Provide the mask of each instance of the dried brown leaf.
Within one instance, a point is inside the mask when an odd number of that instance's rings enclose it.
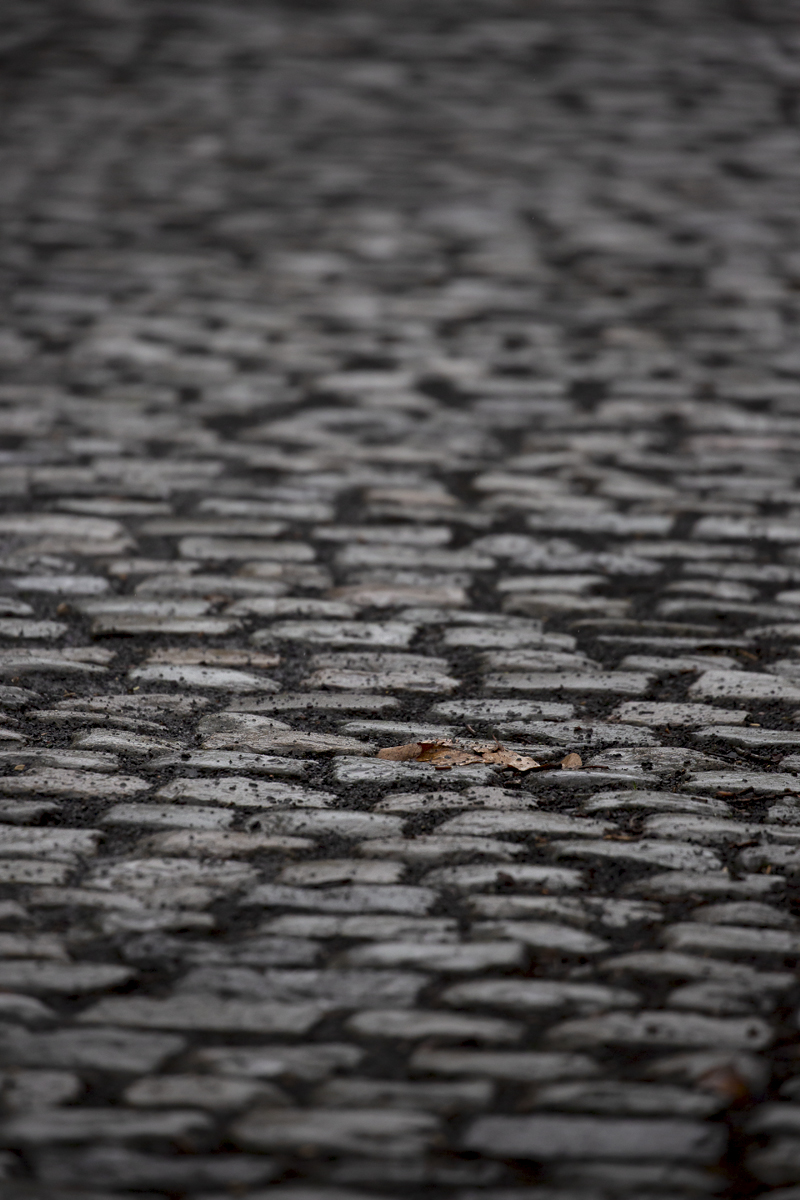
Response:
[[[483,762],[504,767],[512,768],[521,772],[525,772],[540,767],[538,761],[532,758],[501,747],[501,748],[484,751],[481,756]]]
[[[449,738],[435,741],[414,743],[385,748],[379,751],[376,757],[392,761],[415,761],[432,765],[435,769],[443,770],[458,766],[481,764],[505,767],[522,772],[542,768],[536,759],[505,749],[499,741],[488,743],[474,743],[460,747]],[[549,764],[557,768],[561,764]]]
[[[561,760],[561,764],[562,769],[571,770],[580,769],[582,766],[582,759],[576,752],[570,752]]]
[[[711,1091],[722,1097],[729,1103],[741,1103],[750,1099],[750,1088],[746,1080],[731,1066],[721,1065],[705,1073],[696,1080],[697,1084],[705,1090]]]
[[[417,760],[422,750],[422,746],[419,742],[384,748],[378,751],[377,757],[385,760],[398,761],[412,761]]]
[[[450,769],[451,767],[481,763],[484,759],[470,751],[442,744],[433,744],[422,751],[417,761],[425,762],[433,765],[435,769]]]

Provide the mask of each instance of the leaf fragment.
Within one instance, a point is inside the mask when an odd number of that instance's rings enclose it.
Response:
[[[419,742],[384,748],[378,751],[377,757],[385,760],[398,761],[412,761],[417,760],[422,750],[422,746]]]
[[[567,770],[574,770],[582,768],[582,759],[576,752],[570,752],[561,761],[561,768]]]
[[[720,1064],[701,1075],[695,1082],[705,1090],[711,1091],[733,1104],[747,1102],[751,1097],[751,1089],[748,1083],[732,1064]]]
[[[455,766],[461,766],[481,763],[485,760],[481,756],[466,750],[462,750],[454,747],[440,746],[434,746],[420,754],[418,761],[429,763],[439,770],[448,769]]]
[[[540,767],[538,761],[531,757],[522,755],[516,752],[499,747],[482,753],[482,762],[515,769],[521,772],[525,772]]]
[[[450,738],[427,742],[418,742],[385,748],[378,751],[377,758],[393,761],[415,761],[432,765],[435,769],[444,770],[459,766],[482,764],[509,768],[522,772],[543,768],[537,760],[507,749],[498,741],[491,743],[472,743],[460,746]],[[561,764],[550,764],[557,767]]]

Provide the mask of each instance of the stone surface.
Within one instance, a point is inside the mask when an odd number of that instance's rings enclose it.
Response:
[[[726,1138],[723,1127],[676,1119],[617,1119],[598,1117],[553,1116],[527,1116],[523,1117],[480,1117],[467,1132],[464,1144],[467,1149],[478,1150],[497,1157],[516,1157],[544,1161],[580,1158],[676,1158],[689,1162],[713,1162],[724,1150]]]
[[[800,554],[796,16],[788,0],[729,3],[481,0],[306,3],[7,0],[0,24],[5,59],[0,326],[0,1191],[11,1200],[245,1199],[304,1200],[732,1200],[761,1193],[797,1200],[796,882],[800,865]],[[377,759],[379,748],[445,739],[503,745],[545,768]]]

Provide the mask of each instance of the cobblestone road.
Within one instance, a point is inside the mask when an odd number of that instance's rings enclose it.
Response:
[[[694,0],[278,4],[104,0],[6,0],[0,20],[4,105],[0,462],[0,704],[0,1186],[4,1200],[683,1200],[800,1197],[797,880],[800,870],[800,39],[792,0]],[[380,748],[445,740],[503,746],[554,767],[545,771],[377,757]]]

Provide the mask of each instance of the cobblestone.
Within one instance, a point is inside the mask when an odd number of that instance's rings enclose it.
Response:
[[[524,3],[514,0],[259,3],[9,0],[0,22],[5,122],[0,277],[0,1191],[11,1200],[407,1200],[798,1199],[797,879],[800,868],[800,538],[797,194],[798,41],[789,0]],[[437,741],[504,746],[539,763],[532,769],[434,761]],[[378,749],[421,742],[421,761],[377,759]]]

